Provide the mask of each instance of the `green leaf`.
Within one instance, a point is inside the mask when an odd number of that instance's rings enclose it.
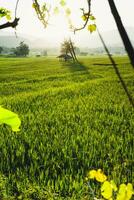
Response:
[[[6,124],[10,126],[11,126],[12,130],[16,132],[20,130],[19,128],[21,124],[21,121],[17,114],[0,106],[0,124]]]
[[[90,24],[89,26],[88,24],[88,29],[90,32],[91,33],[95,31],[96,31],[96,27],[97,29],[96,24]]]
[[[92,15],[90,15],[89,18],[91,20],[96,20],[96,18]]]

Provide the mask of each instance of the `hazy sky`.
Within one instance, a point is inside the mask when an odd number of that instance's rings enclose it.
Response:
[[[20,0],[18,7],[17,15],[21,18],[20,19],[19,25],[17,28],[18,33],[21,33],[34,36],[41,37],[39,36],[44,37],[49,40],[57,40],[71,35],[73,34],[69,32],[66,18],[61,14],[58,16],[53,16],[50,21],[50,24],[47,29],[44,29],[41,23],[36,16],[36,15],[33,8],[32,7],[32,0]],[[107,0],[92,0],[92,12],[95,16],[97,19],[97,24],[100,30],[103,31],[111,30],[116,28],[115,23],[111,14],[109,6]],[[115,0],[115,2],[119,11],[124,24],[125,25],[134,27],[134,0]],[[80,9],[78,8],[86,7],[86,0],[65,0],[68,2],[68,6],[71,5],[73,15],[72,18],[75,24],[79,24],[82,22],[80,16],[81,16]],[[17,0],[0,0],[0,6],[2,6],[11,9],[14,14],[14,8],[16,1]],[[77,33],[79,36],[84,34],[86,35],[91,33],[89,33],[85,30],[80,33]],[[61,0],[46,0],[46,2],[52,2],[55,7],[55,2],[59,1]],[[9,32],[12,29],[8,29]]]

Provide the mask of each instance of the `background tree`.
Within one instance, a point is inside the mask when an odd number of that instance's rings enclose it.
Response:
[[[79,47],[75,47],[75,51],[76,55],[80,55],[80,48]]]
[[[47,50],[43,50],[42,54],[43,56],[47,56]]]
[[[66,54],[64,55],[70,54],[71,58],[72,56],[73,61],[78,61],[75,53],[75,49],[74,44],[71,40],[70,38],[69,40],[65,40],[61,45],[61,54]]]
[[[61,48],[60,53],[63,54],[67,54],[65,55],[70,54],[70,46],[68,41],[67,40],[63,40],[65,41],[61,44]]]
[[[17,56],[22,56],[26,57],[29,53],[30,50],[29,49],[28,45],[23,42],[20,42],[20,45],[14,49],[14,54]]]
[[[0,55],[2,53],[3,49],[4,48],[0,47]]]

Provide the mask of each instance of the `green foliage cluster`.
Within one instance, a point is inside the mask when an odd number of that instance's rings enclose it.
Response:
[[[86,183],[84,179],[89,169],[100,168],[107,172],[110,177],[115,180],[116,184],[124,183],[128,182],[132,183],[132,159],[133,152],[132,150],[134,127],[134,111],[131,107],[108,59],[101,57],[89,59],[88,57],[81,60],[82,64],[59,63],[59,61],[53,58],[17,58],[0,58],[0,104],[8,109],[18,113],[22,121],[21,131],[18,134],[12,133],[10,128],[4,125],[0,125],[0,169],[2,180],[0,191],[2,198],[13,199],[71,199],[91,199]],[[134,94],[134,75],[127,58],[115,58],[122,75],[132,95]]]

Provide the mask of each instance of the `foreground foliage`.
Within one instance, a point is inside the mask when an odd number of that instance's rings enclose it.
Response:
[[[21,123],[21,121],[16,113],[11,112],[11,111],[4,108],[0,106],[0,125],[2,124],[6,124],[10,126],[11,126],[12,130],[16,132],[17,131],[19,131],[19,127]]]
[[[118,188],[117,186],[114,181],[115,180],[106,180],[109,178],[101,171],[103,170],[99,169],[97,170],[93,170],[89,171],[88,176],[87,175],[86,179],[91,190],[92,191],[93,199],[100,200],[103,198],[103,199],[110,200],[129,200],[131,199],[133,194],[134,194],[133,187],[131,183],[125,184],[120,184],[120,185]],[[99,195],[100,196],[96,198],[95,195],[95,188],[91,188],[90,184],[90,180],[93,179],[98,182],[101,182],[102,184],[100,189],[101,191]]]
[[[112,67],[107,59],[103,57],[93,58],[88,58],[82,59],[83,64],[71,64],[60,63],[54,58],[35,58],[16,59],[0,58],[0,105],[19,114],[22,121],[21,131],[17,134],[14,134],[9,127],[2,125],[0,127],[1,140],[0,141],[0,189],[1,199],[60,199],[90,199],[90,191],[84,180],[88,170],[94,168],[100,168],[107,172],[108,176],[115,181],[116,184],[132,182],[133,178],[132,173],[133,147],[134,113],[116,76]],[[134,95],[134,73],[129,64],[127,58],[116,58],[118,66],[131,94]],[[99,191],[98,186],[95,190]]]

